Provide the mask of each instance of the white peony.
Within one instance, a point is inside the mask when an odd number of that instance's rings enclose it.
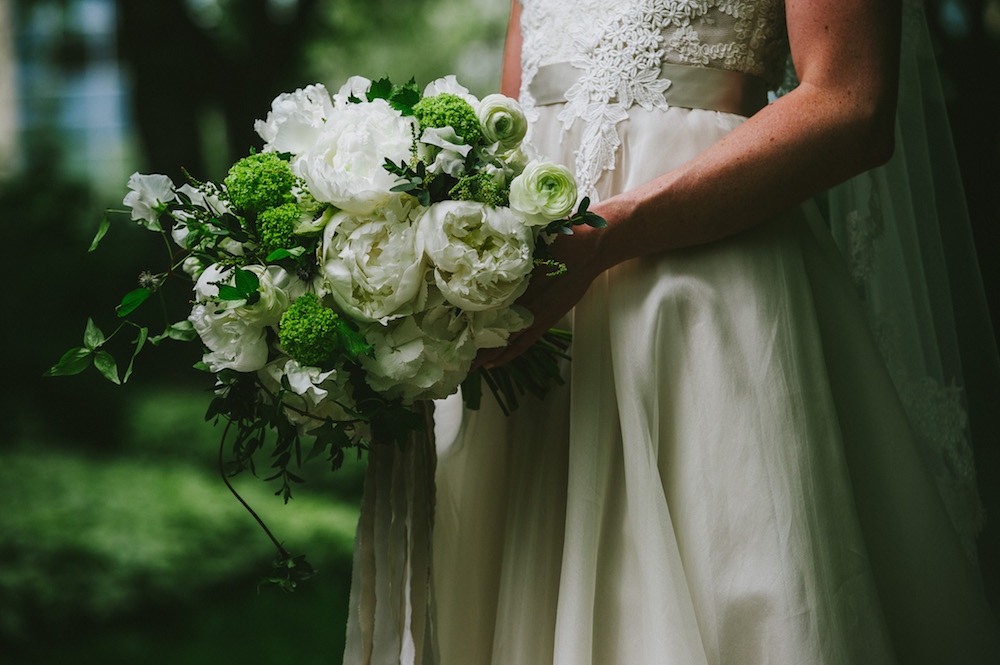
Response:
[[[431,97],[446,93],[455,95],[465,100],[472,106],[473,110],[478,112],[480,101],[465,87],[458,83],[455,75],[448,75],[431,82],[426,86],[423,93],[423,97]]]
[[[129,191],[123,199],[123,204],[131,208],[131,219],[142,223],[147,229],[157,231],[162,229],[158,220],[159,214],[165,204],[174,200],[176,195],[172,181],[166,175],[156,174],[141,174],[137,172],[131,175],[128,182]]]
[[[473,201],[444,201],[433,205],[424,211],[418,221],[418,232],[423,240],[425,252],[434,270],[435,283],[449,302],[466,310],[473,311],[506,306],[522,293],[527,285],[527,277],[531,271],[534,238],[521,216],[509,208],[495,208]]]
[[[566,167],[546,162],[532,161],[524,169],[511,183],[510,192],[510,203],[511,207],[527,215],[538,217],[540,223],[564,218],[571,213],[576,203],[577,193],[576,183],[572,175]]]
[[[491,94],[482,99],[478,108],[477,113],[482,129],[484,138],[491,143],[498,143],[501,151],[505,152],[517,148],[526,134],[528,127],[527,120],[520,105],[516,100],[501,94]]]
[[[319,253],[319,260],[329,293],[342,309],[359,320],[385,322],[398,317],[411,315],[421,309],[426,292],[425,281],[426,266],[422,238],[418,236],[416,226],[409,218],[413,203],[398,198],[394,204],[383,208],[383,216],[371,217],[342,212],[337,214],[327,223]]]
[[[330,203],[343,210],[360,214],[370,214],[378,207],[385,204],[394,194],[389,191],[397,182],[397,177],[384,169],[386,157],[398,163],[409,158],[415,119],[404,117],[383,99],[377,99],[371,102],[348,104],[334,110],[312,145],[291,163],[292,171],[305,181],[310,192],[317,200]]]
[[[477,349],[502,347],[506,345],[510,334],[526,327],[531,324],[533,318],[530,312],[522,307],[515,305],[509,307],[471,312],[467,314],[469,322],[469,334]]]
[[[366,339],[373,347],[373,354],[362,358],[362,364],[366,372],[366,380],[373,388],[391,399],[398,398],[408,402],[420,399],[438,399],[454,393],[467,375],[476,353],[476,347],[465,315],[453,307],[436,291],[431,297],[434,304],[418,316],[393,321],[387,326],[372,325],[365,330]]]
[[[322,84],[308,86],[291,93],[284,93],[275,98],[265,120],[256,120],[254,127],[265,143],[264,150],[300,154],[308,150],[324,127],[325,122],[334,109],[329,94]]]

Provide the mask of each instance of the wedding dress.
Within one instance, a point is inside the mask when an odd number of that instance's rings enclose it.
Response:
[[[509,418],[485,402],[481,411],[463,413],[454,400],[437,406],[438,460],[433,542],[433,626],[441,665],[703,665],[956,664],[1000,662],[1000,649],[976,572],[936,491],[847,269],[818,208],[812,202],[723,241],[625,262],[600,276],[570,316],[574,340],[565,386],[541,402],[528,400]],[[523,104],[532,123],[531,141],[543,156],[574,166],[582,191],[599,200],[633,188],[685,163],[738,126],[782,80],[787,52],[782,0],[523,0]]]

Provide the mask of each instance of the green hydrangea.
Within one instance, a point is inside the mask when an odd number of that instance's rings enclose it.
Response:
[[[431,127],[440,128],[451,126],[470,146],[481,140],[482,132],[479,120],[475,111],[467,101],[456,95],[449,93],[443,93],[438,95],[421,99],[413,108],[414,114],[423,128]]]
[[[276,207],[295,200],[291,190],[296,182],[296,177],[292,173],[287,162],[274,153],[261,153],[251,155],[240,160],[233,165],[224,181],[231,204],[236,210],[255,214],[272,207]]]
[[[293,244],[292,240],[295,226],[301,215],[299,207],[294,203],[286,203],[279,206],[261,211],[257,217],[257,227],[258,237],[263,248],[268,252],[283,248],[290,248]]]
[[[449,192],[450,196],[455,200],[476,201],[495,207],[499,207],[508,205],[509,190],[501,184],[497,183],[496,179],[488,173],[481,172],[473,175],[461,177],[458,182]]]
[[[294,359],[304,365],[322,367],[331,362],[341,350],[338,328],[342,325],[336,312],[323,306],[316,294],[306,293],[295,300],[281,318],[279,325],[279,341],[284,351]]]

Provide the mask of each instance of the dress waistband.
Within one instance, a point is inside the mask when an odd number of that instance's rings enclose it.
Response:
[[[670,80],[671,84],[664,93],[668,105],[686,108],[712,110],[750,117],[767,104],[767,87],[763,79],[750,74],[706,67],[663,63],[659,78]],[[566,101],[565,93],[580,78],[580,70],[567,61],[541,66],[528,86],[536,105],[556,104]]]

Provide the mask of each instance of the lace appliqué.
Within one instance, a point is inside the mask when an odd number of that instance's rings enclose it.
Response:
[[[580,146],[576,153],[576,171],[580,190],[592,194],[596,182],[603,171],[613,169],[620,138],[616,126],[628,117],[627,111],[634,103],[647,110],[668,108],[664,93],[671,81],[658,77],[664,56],[662,26],[667,17],[657,10],[655,0],[648,0],[612,20],[594,41],[590,35],[580,34],[578,39],[589,46],[570,62],[582,72],[580,78],[566,93],[567,104],[558,117],[567,131],[579,118],[586,123]]]
[[[614,169],[617,150],[621,142],[617,125],[628,117],[628,110],[635,104],[646,110],[668,108],[664,93],[672,83],[659,75],[663,62],[707,66],[758,75],[775,84],[779,83],[787,49],[781,0],[641,0],[561,2],[557,0],[525,0],[521,26],[523,41],[521,100],[530,122],[539,116],[527,88],[542,64],[567,60],[581,71],[580,79],[566,92],[567,104],[558,116],[566,130],[578,121],[586,124],[576,156],[576,175],[581,192],[594,197],[594,187],[603,173]]]

